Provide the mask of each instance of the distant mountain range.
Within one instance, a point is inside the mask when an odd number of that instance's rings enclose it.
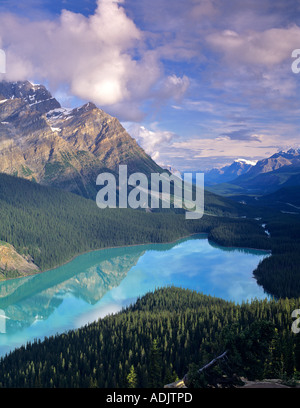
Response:
[[[251,166],[243,173],[231,179],[224,180],[218,184],[209,184],[206,179],[207,190],[220,195],[226,196],[247,204],[263,206],[270,208],[276,208],[285,213],[300,214],[300,149],[291,149],[285,151],[281,151],[268,158],[258,161],[255,165]],[[218,180],[222,180],[220,176]],[[209,173],[207,177],[209,179]]]
[[[55,186],[93,199],[96,194],[96,178],[99,172],[106,170],[117,172],[119,164],[127,164],[129,173],[141,171],[147,174],[154,172],[161,172],[162,170],[125,130],[117,119],[111,116],[91,103],[72,109],[62,108],[60,104],[43,85],[34,85],[28,81],[20,82],[10,82],[2,81],[0,85],[0,172],[5,173],[32,180],[44,185]]]
[[[231,181],[232,183],[245,189],[251,190],[255,192],[263,193],[272,192],[278,189],[278,188],[296,185],[300,185],[300,149],[289,149],[287,152],[281,151],[268,158],[259,161],[245,174]]]
[[[208,185],[212,185],[227,182],[232,180],[239,176],[244,174],[248,172],[258,161],[251,161],[243,159],[236,159],[231,165],[227,165],[221,168],[214,168],[210,170],[205,173],[205,183]]]
[[[257,161],[255,165],[250,165],[240,174],[232,172],[231,176],[226,174],[226,178],[222,177],[225,173],[224,169],[219,169],[224,173],[218,178],[219,182],[218,185],[210,183],[211,178],[210,174],[212,171],[206,175],[206,181],[208,185],[211,184],[210,190],[218,193],[222,193],[226,195],[247,194],[255,194],[260,195],[269,194],[283,187],[300,186],[300,149],[290,149],[286,151],[281,151],[268,158]],[[236,164],[234,162],[230,167],[234,168]]]

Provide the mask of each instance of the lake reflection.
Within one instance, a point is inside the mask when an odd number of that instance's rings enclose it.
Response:
[[[237,302],[254,298],[266,298],[265,293],[252,276],[252,272],[263,258],[270,255],[263,251],[222,248],[209,243],[206,237],[197,235],[171,244],[155,244],[99,250],[85,254],[58,268],[33,276],[0,283],[0,355],[36,338],[41,338],[81,326],[98,318],[117,311],[135,301],[137,297],[162,286],[173,285],[194,290]]]

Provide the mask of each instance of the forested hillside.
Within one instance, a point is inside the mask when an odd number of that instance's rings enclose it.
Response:
[[[260,263],[254,273],[257,280],[268,292],[273,294],[278,297],[295,297],[299,296],[300,292],[300,219],[299,215],[283,214],[279,214],[276,216],[265,216],[264,220],[266,227],[270,234],[270,240],[272,256],[265,259]]]
[[[223,371],[250,379],[275,378],[290,378],[299,376],[300,366],[300,336],[290,331],[293,321],[291,314],[293,310],[300,307],[300,299],[259,301],[237,305],[231,302],[187,290],[172,287],[157,290],[137,300],[136,304],[115,315],[111,315],[78,330],[47,339],[43,342],[39,341],[15,351],[0,361],[0,386],[5,387],[159,387],[189,373],[190,382],[189,386],[207,386],[205,378],[198,378],[194,376],[195,367],[200,368],[214,357],[228,349],[228,358]]]
[[[32,182],[11,176],[0,174],[0,239],[13,245],[20,254],[30,255],[38,267],[42,270],[51,268],[71,259],[74,255],[91,250],[105,247],[171,241],[195,232],[208,232],[213,228],[227,222],[225,217],[218,218],[206,216],[199,220],[185,220],[184,214],[176,214],[172,211],[157,212],[153,213],[142,210],[122,209],[107,209],[101,210],[97,207],[96,202],[65,191],[43,186]],[[223,200],[210,195],[206,207],[211,214],[222,215],[236,214],[236,206],[234,202],[231,209]],[[261,238],[260,244],[263,249],[268,244],[261,228],[254,223],[246,222],[244,227],[238,228],[246,233],[252,227],[257,239]],[[225,245],[238,245],[237,237],[226,241]],[[230,224],[236,221],[227,219]]]
[[[297,297],[300,293],[299,265],[300,243],[300,221],[298,216],[276,213],[260,208],[251,208],[205,192],[205,216],[197,220],[186,220],[184,214],[168,210],[149,212],[143,210],[121,209],[110,209],[100,210],[93,200],[89,200],[74,194],[48,187],[12,176],[0,174],[0,240],[12,244],[18,253],[30,259],[42,271],[52,268],[70,260],[74,256],[84,252],[105,247],[131,245],[136,244],[169,242],[190,234],[203,232],[208,234],[210,241],[221,245],[272,250],[272,256],[264,260],[255,271],[255,275],[266,291],[278,297]],[[16,270],[1,270],[0,280],[19,276]],[[263,222],[271,233],[270,237],[264,232]]]

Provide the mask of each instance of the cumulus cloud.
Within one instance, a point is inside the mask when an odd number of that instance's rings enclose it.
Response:
[[[300,28],[296,24],[286,28],[273,28],[263,31],[253,31],[246,33],[239,34],[238,32],[231,30],[225,30],[208,35],[207,38],[208,43],[217,50],[224,54],[225,58],[229,61],[234,64],[241,62],[250,65],[255,65],[260,64],[269,67],[281,63],[285,60],[290,58],[292,50],[298,47],[300,40]]]
[[[4,14],[3,4],[9,5],[11,11],[24,3],[5,0],[0,5],[0,47],[5,49],[7,57],[7,80],[27,79],[46,82],[53,91],[63,89],[66,101],[68,92],[82,99],[92,101],[108,112],[127,122],[161,120],[165,123],[145,125],[131,123],[129,131],[152,157],[161,162],[168,163],[170,157],[176,164],[181,160],[189,163],[208,157],[222,159],[226,156],[243,156],[243,151],[255,157],[271,153],[270,146],[279,146],[281,138],[291,142],[299,137],[298,121],[299,115],[299,77],[291,72],[291,51],[300,46],[299,7],[298,0],[196,0],[173,0],[170,8],[170,0],[137,1],[97,0],[97,9],[84,15],[65,10],[60,15],[36,14],[26,13],[29,19],[12,14]],[[42,0],[26,0],[26,5],[43,4]],[[174,111],[158,109],[169,102]],[[170,132],[161,128],[176,129],[181,138]],[[144,112],[150,113],[145,120]]]
[[[142,148],[151,156],[154,161],[160,161],[160,154],[159,150],[165,147],[170,145],[170,143],[176,139],[177,135],[173,132],[159,129],[157,123],[153,123],[150,125],[150,129],[135,123],[125,123],[124,125],[130,134],[130,135],[134,137]]]
[[[148,49],[145,45],[145,35],[127,15],[121,1],[107,0],[98,0],[98,5],[94,14],[87,17],[81,14],[63,10],[59,18],[52,20],[31,21],[12,14],[0,14],[0,37],[7,52],[8,67],[6,79],[10,80],[35,79],[47,81],[52,87],[58,87],[67,83],[71,93],[82,99],[91,101],[103,107],[111,107],[116,111],[121,104],[128,103],[131,107],[128,119],[140,118],[139,103],[149,97],[164,95],[169,98],[177,98],[184,93],[188,86],[188,81],[186,77],[180,78],[176,76],[165,76],[158,54],[155,50]],[[121,109],[124,118],[126,118],[126,109]]]

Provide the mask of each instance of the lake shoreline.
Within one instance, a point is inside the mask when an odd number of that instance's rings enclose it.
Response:
[[[198,232],[183,236],[171,241],[159,242],[147,242],[128,245],[109,246],[96,249],[91,249],[75,255],[70,259],[66,261],[51,268],[35,273],[31,274],[27,274],[22,276],[0,280],[0,284],[3,282],[29,277],[36,276],[49,271],[54,270],[60,267],[68,264],[78,257],[87,254],[98,251],[110,249],[125,248],[148,245],[172,244],[184,239],[192,237],[198,235],[202,236],[206,236],[210,244],[212,243],[222,248],[233,249],[239,249],[252,250],[256,251],[265,252],[268,254],[272,255],[271,250],[262,249],[256,248],[249,248],[234,246],[226,246],[218,243],[208,238],[209,233],[203,232]]]
[[[75,330],[92,323],[109,315],[118,313],[129,306],[135,304],[137,299],[159,288],[172,286],[187,289],[229,302],[241,303],[258,299],[265,299],[266,295],[253,278],[252,272],[265,253],[260,251],[246,251],[238,249],[229,251],[217,245],[211,246],[206,233],[187,235],[182,239],[174,240],[170,243],[147,244],[112,247],[104,251],[90,251],[61,267],[20,280],[3,282],[1,286],[2,297],[0,307],[4,319],[0,320],[0,331],[6,335],[0,337],[0,354],[6,354],[19,347],[34,340],[62,334],[67,331]]]
[[[70,259],[64,262],[53,267],[36,273],[20,276],[17,277],[0,280],[0,284],[7,281],[29,277],[38,275],[49,271],[54,270],[71,262],[75,259],[80,256],[98,251],[110,249],[125,248],[147,245],[148,245],[171,244],[184,239],[197,235],[209,235],[206,233],[195,233],[184,236],[183,236],[171,241],[161,242],[147,242],[135,244],[127,245],[109,246],[96,249],[93,249],[82,252],[75,255]]]

